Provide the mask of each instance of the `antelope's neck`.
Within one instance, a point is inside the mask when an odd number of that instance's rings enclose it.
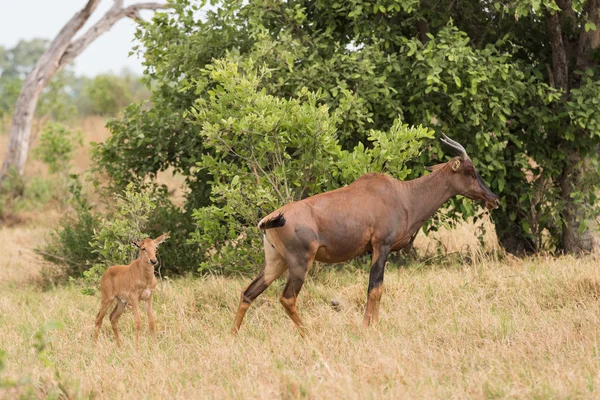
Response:
[[[403,182],[399,189],[403,192],[400,197],[402,200],[408,218],[407,223],[407,231],[411,235],[417,231],[427,219],[431,217],[446,201],[457,194],[451,185],[445,170],[439,170],[424,176],[408,181]]]
[[[142,276],[146,281],[151,281],[154,275],[154,266],[149,263],[144,263],[141,259],[137,259],[137,264],[138,274]]]

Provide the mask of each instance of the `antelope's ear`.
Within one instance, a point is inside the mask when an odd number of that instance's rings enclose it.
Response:
[[[169,236],[170,234],[170,232],[168,232],[160,236],[155,239],[154,240],[154,241],[157,246],[164,242]]]
[[[139,249],[140,248],[139,244],[135,241],[131,241],[130,244],[134,247]]]
[[[431,166],[426,166],[425,169],[430,172],[433,172],[441,168],[445,165],[447,164],[443,163],[442,164],[438,164]]]
[[[461,166],[461,162],[460,159],[455,159],[452,163],[452,169],[454,172],[458,172],[459,171]]]

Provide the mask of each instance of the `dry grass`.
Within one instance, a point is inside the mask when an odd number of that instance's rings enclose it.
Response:
[[[204,279],[161,280],[156,292],[159,335],[157,343],[152,343],[145,327],[139,351],[134,348],[133,314],[128,310],[121,320],[125,346],[117,349],[107,320],[97,346],[92,343],[93,321],[100,299],[82,295],[76,285],[43,291],[29,280],[37,274],[40,263],[30,249],[44,235],[41,227],[0,228],[3,251],[0,255],[0,348],[7,351],[6,377],[30,376],[35,384],[35,396],[44,396],[60,382],[71,392],[103,398],[444,398],[597,398],[600,387],[600,361],[598,350],[600,335],[600,274],[597,257],[498,261],[480,256],[469,265],[415,266],[404,269],[390,269],[386,275],[380,328],[364,330],[361,325],[368,275],[365,271],[339,271],[325,268],[308,280],[299,298],[299,310],[311,332],[308,340],[301,339],[277,300],[285,282],[278,280],[251,308],[237,340],[228,335],[240,290],[249,279],[211,277]],[[46,367],[32,349],[35,332],[48,321],[62,321],[64,329],[50,333],[48,356],[54,366]],[[334,311],[329,304],[332,297],[341,300],[341,311]],[[18,396],[19,390],[0,392],[0,398]]]
[[[32,251],[56,219],[54,215],[37,216],[21,226],[0,228],[0,348],[8,352],[3,376],[15,378],[27,376],[33,381],[33,397],[44,397],[62,383],[73,398],[77,394],[108,398],[335,398],[352,399],[375,398],[599,398],[600,385],[600,274],[597,255],[584,258],[541,258],[499,261],[478,251],[472,226],[466,224],[453,231],[442,231],[436,236],[448,251],[469,251],[469,264],[417,265],[403,269],[390,268],[386,275],[381,320],[378,330],[361,328],[368,276],[368,272],[323,268],[308,279],[299,299],[299,311],[310,331],[308,339],[301,339],[277,300],[285,282],[279,280],[250,308],[240,334],[234,341],[228,334],[241,289],[250,279],[210,277],[205,279],[162,280],[154,293],[159,333],[158,342],[151,342],[145,325],[140,350],[135,350],[132,312],[127,310],[120,322],[125,346],[117,349],[107,319],[97,346],[92,343],[93,321],[99,305],[99,298],[82,295],[75,284],[44,291],[35,283],[43,263]],[[41,362],[33,349],[35,331],[49,321],[63,322],[64,329],[49,333],[48,366]],[[436,241],[422,236],[415,243],[423,250],[433,251]],[[0,391],[0,398],[15,398],[26,388]],[[329,304],[332,297],[341,301],[341,311],[335,311]],[[490,232],[486,243],[491,250],[497,246]],[[86,168],[85,156],[77,157],[76,166]],[[102,129],[94,134],[103,137]]]

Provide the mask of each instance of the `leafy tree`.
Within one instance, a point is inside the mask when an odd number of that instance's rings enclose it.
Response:
[[[250,60],[270,71],[259,83],[266,93],[282,99],[296,99],[304,87],[310,92],[320,92],[320,99],[333,114],[342,109],[350,91],[353,103],[336,127],[342,150],[352,150],[359,142],[369,148],[369,130],[389,130],[398,114],[408,125],[425,125],[463,142],[483,177],[501,197],[504,206],[492,213],[499,241],[511,252],[534,252],[542,249],[572,251],[588,248],[584,233],[587,224],[597,211],[594,192],[598,184],[595,150],[599,139],[597,59],[594,49],[597,44],[600,8],[597,0],[570,2],[516,0],[501,3],[477,0],[459,2],[419,0],[336,1],[312,0],[245,2],[225,0],[199,20],[195,11],[204,4],[187,0],[175,0],[172,15],[161,14],[141,26],[137,36],[145,47],[146,83],[152,90],[152,108],[145,110],[138,106],[129,107],[123,118],[110,124],[114,136],[96,152],[99,163],[120,185],[147,177],[171,167],[186,176],[190,189],[187,210],[208,204],[211,176],[195,164],[215,151],[189,114],[198,97],[206,102],[217,86],[214,81],[198,86],[212,60],[227,57],[242,64]],[[463,200],[453,201],[449,213],[452,218],[479,216],[484,211]],[[421,166],[444,157],[441,146],[433,143],[412,170],[415,175],[422,172]]]
[[[19,41],[15,47],[8,49],[0,48],[0,118],[5,118],[10,115],[22,86],[24,77],[29,73],[47,46],[47,41],[42,39],[33,39],[29,41],[23,40]]]
[[[51,173],[57,173],[68,174],[69,167],[74,155],[77,145],[82,146],[82,138],[80,132],[73,132],[60,123],[55,123],[51,122],[45,126],[40,136],[40,144],[35,150],[36,155],[44,162],[48,165]]]
[[[0,78],[18,78],[22,80],[32,70],[40,56],[42,55],[48,45],[48,40],[36,38],[31,40],[20,40],[14,48],[0,50]]]
[[[68,20],[55,37],[44,50],[42,54],[33,67],[25,77],[11,117],[9,136],[9,144],[0,174],[0,181],[4,180],[9,173],[11,169],[16,169],[19,175],[23,175],[30,144],[31,128],[34,115],[41,93],[60,69],[68,65],[91,43],[103,33],[110,29],[121,18],[128,17],[140,20],[140,10],[158,10],[166,8],[167,4],[159,3],[143,3],[135,4],[124,7],[122,1],[115,1],[112,7],[84,33],[74,40],[74,38],[88,20],[99,4],[99,0],[88,0],[84,6]]]
[[[13,48],[0,51],[0,119],[8,119],[12,113],[18,96],[22,88],[24,79],[31,71],[37,61],[43,53],[48,45],[48,41],[43,39],[33,39],[28,41],[22,40]],[[74,114],[76,102],[71,93],[76,78],[71,68],[67,67],[54,77],[40,95],[39,104],[35,114],[37,118],[45,119],[49,118],[62,121],[68,120]]]
[[[132,102],[139,102],[147,97],[147,93],[141,85],[138,77],[126,70],[123,70],[120,76],[109,74],[102,74],[84,82],[83,91],[80,95],[84,104],[81,111],[86,114],[105,115],[109,115],[114,116]]]
[[[198,165],[212,175],[212,197],[214,204],[197,209],[193,214],[199,229],[192,235],[192,243],[198,243],[208,257],[201,265],[201,270],[214,269],[217,264],[226,271],[249,271],[255,268],[261,255],[261,241],[254,226],[260,218],[283,204],[352,182],[366,172],[384,169],[384,165],[400,179],[410,174],[404,163],[419,153],[422,138],[431,137],[431,132],[424,128],[409,128],[398,120],[389,132],[371,131],[368,137],[373,147],[365,148],[361,143],[351,152],[341,149],[337,139],[337,127],[348,110],[354,107],[355,98],[346,92],[339,108],[331,115],[326,105],[319,104],[321,95],[302,88],[295,99],[282,99],[268,94],[260,89],[261,81],[270,74],[266,69],[254,70],[254,61],[239,65],[228,60],[218,60],[207,67],[203,79],[199,79],[199,89],[209,86],[214,88],[207,97],[198,99],[192,113],[194,122],[201,126],[200,134],[205,146],[214,154],[206,154]]]

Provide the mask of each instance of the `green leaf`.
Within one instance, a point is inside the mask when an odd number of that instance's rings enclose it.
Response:
[[[587,21],[585,24],[585,31],[587,32],[591,30],[592,31],[596,31],[596,25],[592,22],[591,21]]]

